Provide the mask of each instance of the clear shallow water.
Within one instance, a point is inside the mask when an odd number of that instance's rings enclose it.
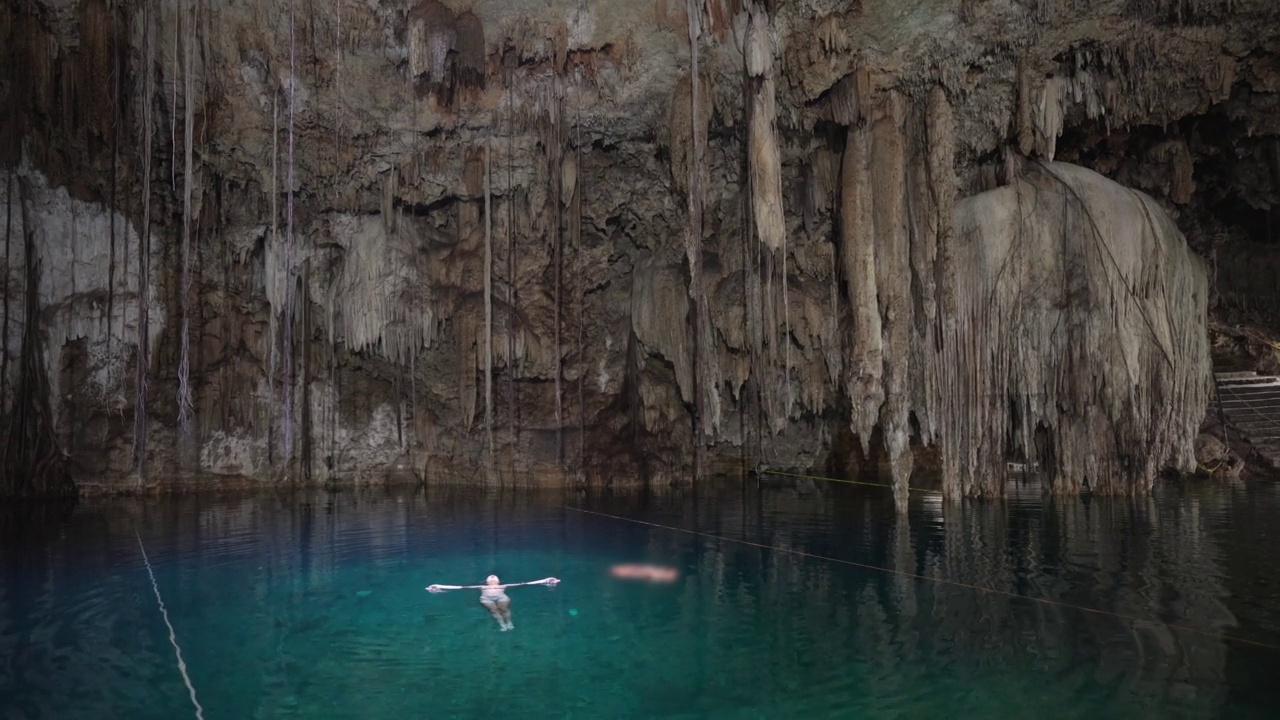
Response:
[[[1276,559],[1280,485],[1172,485],[1147,501],[1097,498],[1048,502],[1032,489],[1003,503],[971,502],[945,509],[930,494],[913,495],[909,516],[898,518],[885,489],[786,480],[732,481],[674,493],[601,495],[431,489],[83,502],[69,513],[0,512],[0,718],[181,718],[194,716],[137,542],[144,542],[206,718],[572,717],[576,718],[981,717],[1272,717],[1280,703],[1280,650],[1223,640],[1222,634],[1280,647],[1280,565]],[[501,633],[470,591],[426,594],[430,583],[473,584],[494,571],[510,582],[557,575],[561,586],[512,588],[514,632]],[[680,567],[681,581],[664,587],[609,578],[608,565],[632,560]],[[923,579],[567,510],[568,506],[919,575]],[[945,580],[1198,628],[1204,635],[934,581]]]

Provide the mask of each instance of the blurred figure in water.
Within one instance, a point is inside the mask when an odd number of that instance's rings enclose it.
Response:
[[[477,589],[481,590],[480,603],[498,623],[501,631],[508,631],[514,629],[510,608],[510,600],[504,591],[508,588],[529,585],[544,585],[553,587],[559,583],[558,579],[551,577],[529,582],[506,584],[501,584],[499,578],[495,575],[489,575],[483,585],[460,586],[432,584],[426,588],[429,592],[438,593],[449,590],[470,589]]]
[[[653,565],[628,563],[615,565],[610,568],[610,574],[616,578],[625,579],[640,580],[657,583],[668,583],[675,582],[678,578],[678,571],[674,568]]]

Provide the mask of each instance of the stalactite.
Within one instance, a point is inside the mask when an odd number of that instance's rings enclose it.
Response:
[[[493,330],[492,286],[492,225],[491,202],[492,187],[491,180],[491,155],[490,142],[486,138],[484,150],[484,172],[485,194],[484,202],[485,228],[484,267],[484,300],[485,322],[484,365],[485,421],[486,442],[489,464],[493,462],[494,443],[493,432],[493,402],[492,391],[493,369],[493,350],[492,346]]]
[[[773,72],[772,44],[767,16],[760,10],[752,14],[747,33],[746,70],[749,77],[755,78],[751,100],[753,104],[749,129],[750,157],[750,169],[752,176],[754,220],[758,237],[771,251],[778,251],[784,247],[786,239],[785,220],[783,214],[781,176],[781,159],[775,127],[776,113],[776,93]]]
[[[14,169],[12,165],[8,168],[6,184],[5,258],[4,263],[5,274],[3,291],[4,295],[3,322],[0,340],[3,344],[2,353],[0,357],[0,407],[9,408],[7,404],[9,393],[9,377],[8,373],[9,355],[10,286],[12,277],[11,258],[11,246]]]
[[[877,422],[884,395],[882,380],[883,363],[881,318],[877,302],[875,238],[873,230],[870,176],[868,161],[870,134],[865,126],[852,125],[848,128],[841,172],[841,245],[845,282],[853,322],[848,393],[851,403],[851,428],[860,440],[864,456],[870,455],[870,439]]]
[[[557,74],[554,79],[547,129],[546,148],[551,216],[550,221],[550,231],[553,235],[554,293],[554,341],[555,345],[554,368],[555,414],[557,453],[557,466],[563,469],[564,455],[563,426],[563,403],[562,380],[563,375],[562,328],[563,256],[562,221],[563,163],[562,98],[561,77]]]
[[[575,277],[577,315],[576,319],[577,333],[577,356],[578,360],[577,383],[579,432],[578,452],[578,469],[580,473],[585,472],[585,431],[586,417],[584,388],[587,371],[584,344],[584,306],[587,269],[582,247],[582,209],[584,170],[582,164],[581,109],[580,105],[582,90],[580,77],[575,100],[575,175],[576,179],[573,196],[573,204],[570,215],[572,226],[571,232],[577,266]]]
[[[192,45],[194,41],[194,18],[188,17],[184,20],[179,3],[177,21],[182,25],[184,37],[184,149],[183,224],[182,233],[180,303],[181,309],[181,343],[178,373],[178,427],[183,444],[191,442],[191,429],[193,402],[190,381],[190,327],[191,259],[192,210],[194,115],[194,71],[192,65]]]
[[[929,111],[920,103],[910,103],[903,133],[906,173],[905,193],[909,244],[910,275],[914,299],[910,332],[909,383],[909,407],[917,422],[916,428],[921,445],[933,445],[935,434],[937,384],[935,354],[937,345],[936,256],[937,252],[938,218],[933,190],[929,177],[929,141],[926,116]]]
[[[458,15],[455,23],[456,35],[456,43],[454,49],[456,56],[454,65],[456,92],[461,92],[467,88],[484,88],[486,79],[486,43],[482,21],[474,12],[466,11]]]
[[[743,265],[746,270],[743,285],[743,333],[748,348],[750,366],[753,370],[749,381],[752,392],[743,394],[750,409],[744,407],[743,416],[754,419],[754,433],[755,441],[753,466],[759,466],[762,461],[763,443],[763,385],[760,381],[759,370],[763,365],[763,342],[761,329],[760,266],[759,257],[761,244],[755,241],[752,200],[751,174],[749,170],[749,144],[744,142],[740,168],[746,186],[742,189],[740,211],[742,226],[741,246],[743,253]],[[749,97],[752,78],[744,72],[742,90],[744,99]],[[749,443],[751,428],[744,418],[744,449]],[[751,104],[745,103],[749,114]]]
[[[273,298],[274,270],[272,256],[279,242],[278,221],[278,198],[279,194],[278,179],[278,138],[279,132],[278,93],[272,93],[272,134],[270,203],[271,223],[269,243],[269,250],[264,253],[264,274],[269,302]],[[274,399],[279,346],[277,339],[279,331],[279,317],[273,305],[269,310],[267,348],[268,363],[267,372],[268,397]],[[273,435],[276,426],[278,406],[272,401],[270,415],[267,423],[269,439],[267,445],[269,460],[274,464],[275,445]]]
[[[197,33],[199,49],[199,64],[203,71],[203,86],[201,90],[202,97],[206,99],[215,96],[211,84],[215,80],[215,73],[208,71],[212,64],[210,59],[212,54],[210,47],[211,29],[211,18],[212,12],[208,5],[211,0],[195,0],[195,12],[198,18],[202,18],[202,31]],[[202,119],[203,153],[208,151],[208,132],[210,125],[210,103],[204,102],[202,106],[203,115]]]
[[[416,468],[413,455],[418,442],[418,401],[416,377],[416,358],[423,343],[410,341],[408,354],[410,381],[411,439],[409,445],[409,464],[411,468]],[[412,103],[412,141],[410,167],[411,183],[417,184],[421,177],[422,157],[419,152],[419,110],[417,94],[411,91]],[[411,311],[419,317],[434,316],[429,310],[423,307],[421,292],[412,294]],[[408,228],[411,233],[416,229],[412,223],[404,222],[402,226]],[[408,214],[407,202],[401,206],[400,213]],[[463,233],[459,232],[458,238],[464,237]]]
[[[413,7],[409,14],[410,28],[410,71],[415,78],[420,76],[433,83],[445,83],[447,63],[450,53],[455,52],[456,40],[456,17],[454,11],[436,0],[425,0]]]
[[[750,168],[750,116],[753,104],[746,99],[751,98],[755,81],[749,73],[744,72],[742,91],[746,108],[748,131],[743,145],[742,174],[746,183],[742,199],[743,235],[744,251],[747,257],[745,264],[750,267],[744,286],[746,308],[744,312],[753,378],[755,406],[756,465],[766,462],[770,433],[766,432],[772,402],[771,383],[766,381],[764,368],[768,365],[765,356],[765,294],[763,287],[765,245],[757,240],[753,200],[755,196],[754,181]]]
[[[393,395],[395,399],[395,413],[397,444],[399,452],[403,454],[405,449],[404,426],[404,400],[402,388],[403,384],[403,366],[398,364],[394,367],[393,388]]]
[[[294,354],[293,337],[293,300],[295,288],[293,248],[294,236],[295,141],[294,129],[296,104],[295,89],[297,81],[296,76],[294,14],[294,6],[291,0],[289,8],[289,58],[290,66],[288,104],[288,155],[286,213],[286,230],[284,259],[285,267],[285,288],[283,312],[283,358],[282,399],[283,411],[282,434],[284,462],[291,465],[293,458],[292,452],[293,370]]]
[[[342,261],[337,269],[335,301],[338,307],[338,334],[343,340],[347,351],[375,353],[398,365],[405,365],[423,348],[434,344],[441,323],[434,309],[427,280],[416,264],[421,252],[412,223],[400,223],[401,231],[389,232],[384,221],[376,217],[344,216],[332,218],[330,229],[334,237],[342,238]],[[282,287],[272,306],[283,305]],[[389,214],[393,218],[403,212],[397,208]]]
[[[1154,201],[1083,168],[1057,163],[1035,162],[1009,186],[968,198],[956,205],[957,324],[944,365],[947,399],[943,426],[962,430],[943,437],[943,481],[947,494],[1002,494],[1009,457],[1024,457],[1036,464],[1054,492],[1077,492],[1086,484],[1095,492],[1113,494],[1148,493],[1157,474],[1167,463],[1182,471],[1195,466],[1191,446],[1210,392],[1211,370],[1204,324],[1208,287],[1201,261],[1193,255],[1171,219]]]
[[[515,337],[516,290],[514,235],[515,216],[514,211],[515,196],[513,176],[514,138],[515,133],[513,103],[514,89],[514,71],[508,75],[507,90],[507,167],[506,188],[507,222],[506,275],[507,291],[506,295],[507,313],[507,363],[508,379],[507,396],[509,432],[508,439],[510,444],[511,460],[514,464],[518,440],[516,433],[516,417],[515,386],[516,364]]]
[[[922,438],[927,445],[936,443],[941,433],[943,386],[942,356],[939,349],[948,333],[953,332],[955,321],[955,289],[953,237],[953,213],[956,193],[955,158],[955,123],[950,102],[944,89],[936,85],[929,93],[925,108],[924,131],[926,137],[923,164],[928,186],[911,195],[928,198],[934,219],[927,223],[933,235],[925,241],[933,244],[925,251],[926,263],[917,271],[923,284],[933,289],[925,307],[926,316],[923,320],[922,347],[925,364],[923,401],[925,409],[921,420]]]
[[[1024,156],[1030,157],[1036,145],[1035,128],[1035,106],[1032,62],[1025,54],[1019,57],[1016,68],[1016,136],[1019,152]]]
[[[480,357],[489,343],[480,336],[489,326],[489,311],[482,320],[469,308],[453,316],[458,358],[459,386],[460,403],[463,409],[464,424],[468,429],[477,416],[478,398],[483,392],[477,373],[484,371],[488,362]],[[482,233],[488,238],[487,218],[482,217],[487,195],[488,165],[486,155],[487,145],[468,148],[464,161],[463,183],[466,200],[457,203],[457,237],[468,244]],[[488,262],[480,269],[487,272]],[[482,277],[482,283],[487,287],[488,281]]]
[[[150,358],[149,336],[150,290],[150,222],[153,114],[151,105],[154,94],[153,81],[154,75],[155,31],[151,0],[143,0],[143,34],[144,38],[143,91],[140,106],[142,118],[143,149],[141,159],[143,170],[142,203],[142,225],[140,232],[138,263],[139,269],[138,291],[139,327],[136,364],[134,454],[134,466],[140,480],[144,476],[146,459],[148,374]]]
[[[705,469],[705,450],[708,439],[718,434],[720,425],[719,371],[713,356],[715,337],[707,304],[707,296],[702,273],[703,197],[703,178],[706,173],[704,145],[706,141],[702,113],[698,46],[701,37],[700,14],[697,0],[688,0],[686,8],[688,19],[688,35],[690,46],[691,157],[689,165],[690,174],[688,200],[689,226],[687,230],[686,257],[690,271],[689,297],[692,302],[693,357],[692,390],[694,396],[693,439],[695,478],[700,478]]]
[[[945,318],[954,315],[954,234],[952,217],[956,195],[955,156],[956,149],[955,124],[952,107],[943,87],[937,86],[931,91],[928,102],[926,120],[929,148],[928,160],[929,168],[929,179],[937,215],[937,265],[935,285],[938,301],[938,310]]]
[[[884,400],[880,414],[880,428],[889,454],[896,504],[899,510],[905,512],[908,482],[913,463],[909,442],[910,384],[911,333],[914,305],[906,206],[907,182],[902,132],[905,100],[897,91],[889,91],[874,111],[871,132],[870,174],[877,300],[882,321]]]
[[[744,61],[750,95],[750,108],[748,124],[748,154],[753,222],[758,240],[767,248],[766,267],[765,322],[768,332],[770,353],[769,374],[775,371],[778,345],[782,343],[783,381],[785,405],[781,412],[770,403],[769,415],[775,433],[785,427],[793,408],[787,246],[781,182],[781,158],[776,129],[776,88],[773,70],[774,43],[768,15],[763,8],[754,8],[747,21],[744,43]],[[779,343],[776,305],[773,288],[775,262],[781,265],[782,315],[783,334]]]
[[[691,377],[693,394],[695,401],[693,419],[694,476],[695,481],[701,478],[703,459],[705,405],[698,385],[705,381],[702,377],[701,354],[699,350],[699,315],[698,290],[701,284],[701,192],[699,130],[699,70],[698,66],[699,10],[696,0],[687,0],[686,7],[690,48],[691,118],[691,156],[689,164],[690,175],[688,197],[689,226],[687,230],[686,253],[690,271],[690,283],[689,294],[694,306],[693,329],[694,351]]]
[[[675,191],[687,196],[693,157],[693,129],[694,116],[692,102],[692,78],[690,73],[681,73],[674,86],[668,120],[667,144],[669,148],[672,185]],[[714,113],[714,105],[707,93],[700,93],[697,116],[704,135]],[[710,77],[704,70],[699,79],[703,88],[710,81]],[[705,185],[711,180],[704,175],[702,181]]]
[[[410,353],[409,364],[410,390],[410,422],[411,436],[408,448],[410,467],[416,467],[413,460],[415,449],[418,443],[418,397],[416,380],[417,376],[416,367],[418,352],[416,345]]]
[[[312,370],[311,366],[312,350],[312,306],[310,292],[311,261],[309,257],[304,263],[301,281],[302,292],[301,305],[302,321],[302,363],[303,367],[301,401],[301,446],[302,473],[305,480],[310,481],[313,476],[313,456],[312,383]]]
[[[580,230],[578,212],[578,193],[579,171],[577,163],[577,152],[564,154],[561,165],[562,202],[568,213],[566,221],[569,245],[572,249],[575,266],[580,262]],[[576,316],[573,323],[577,331],[575,345],[575,355],[578,367],[575,389],[581,389],[581,329]],[[573,277],[574,296],[571,302],[571,307],[576,314],[579,304],[581,284],[580,273]]]

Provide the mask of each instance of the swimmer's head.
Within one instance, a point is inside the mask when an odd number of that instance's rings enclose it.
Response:
[[[496,585],[500,583],[498,576],[494,575],[489,575],[484,582],[488,585]]]

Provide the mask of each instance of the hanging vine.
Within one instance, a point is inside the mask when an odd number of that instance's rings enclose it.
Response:
[[[514,83],[514,71],[508,75],[507,138],[507,231],[507,358],[508,380],[507,395],[509,427],[509,439],[513,463],[517,443],[516,426],[515,376],[516,372],[515,327],[516,300],[515,289],[516,282],[515,273],[514,232],[515,217],[514,210],[515,197],[513,177],[514,135],[514,114],[513,105]]]
[[[6,186],[6,216],[5,239],[5,257],[4,264],[5,274],[3,291],[4,297],[2,336],[3,349],[0,355],[0,405],[4,404],[8,398],[9,382],[8,377],[9,353],[10,288],[12,274],[10,249],[11,245],[13,198],[14,169],[12,165],[8,168]]]
[[[192,215],[194,115],[194,80],[192,47],[195,41],[195,23],[192,17],[184,17],[179,3],[177,22],[182,26],[183,44],[184,104],[184,167],[183,196],[183,227],[182,231],[180,304],[181,308],[181,346],[178,373],[178,425],[181,438],[184,443],[190,443],[193,403],[190,376],[190,297],[192,284],[191,269],[191,237],[194,220]]]
[[[31,202],[31,192],[26,179],[19,179],[23,220],[26,293],[24,303],[23,341],[4,457],[4,474],[0,484],[0,496],[37,498],[74,496],[77,491],[66,466],[65,456],[58,443],[50,402],[51,395],[42,347],[40,323],[40,273],[33,213],[28,210]]]
[[[140,112],[142,116],[142,140],[143,150],[141,160],[143,172],[142,201],[143,205],[138,258],[138,304],[139,312],[135,391],[134,467],[140,479],[144,476],[146,455],[148,376],[150,356],[149,328],[150,302],[150,235],[152,140],[154,132],[151,103],[154,97],[155,27],[151,0],[143,0],[143,42],[144,46],[143,91],[140,103]]]
[[[112,12],[111,60],[112,64],[110,80],[108,84],[111,110],[110,122],[112,135],[111,144],[111,166],[109,170],[109,242],[107,296],[107,311],[104,322],[110,351],[114,338],[111,328],[114,308],[115,282],[116,233],[117,181],[117,168],[119,152],[119,90],[121,69],[120,64],[118,13]]]
[[[486,137],[484,149],[484,213],[485,217],[484,276],[484,301],[485,323],[484,363],[485,427],[488,462],[492,465],[494,448],[493,427],[493,399],[492,395],[493,367],[493,347],[492,267],[493,263],[492,242],[491,187],[491,162],[490,141]]]
[[[582,203],[584,170],[582,164],[581,113],[581,67],[579,67],[578,85],[575,100],[575,181],[571,214],[572,236],[576,261],[578,266],[575,280],[577,315],[576,319],[578,371],[577,378],[579,446],[578,468],[581,473],[585,467],[585,429],[586,417],[584,391],[584,385],[586,374],[586,362],[584,346],[584,300],[587,270],[582,245]]]
[[[289,61],[290,65],[288,103],[286,224],[284,254],[285,285],[284,289],[282,358],[283,364],[282,393],[282,427],[283,459],[286,464],[292,462],[293,367],[294,363],[293,324],[293,299],[296,285],[293,253],[294,233],[295,143],[295,92],[296,78],[294,2],[290,0],[289,9]]]
[[[550,189],[550,202],[552,210],[551,230],[553,234],[554,292],[554,336],[555,348],[554,361],[555,413],[557,452],[557,466],[562,468],[564,462],[562,377],[563,373],[562,329],[563,243],[562,233],[563,147],[562,118],[562,78],[557,74],[554,78],[545,149],[548,166]]]

